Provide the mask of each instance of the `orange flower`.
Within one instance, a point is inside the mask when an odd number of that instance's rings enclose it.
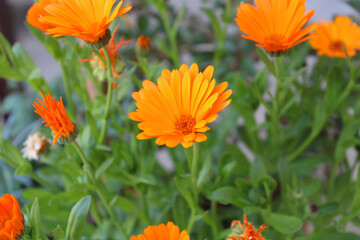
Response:
[[[260,227],[256,232],[254,228],[253,229],[252,221],[249,225],[246,215],[247,214],[244,214],[243,219],[245,227],[242,225],[240,221],[233,221],[231,227],[233,228],[237,225],[239,225],[244,232],[241,236],[226,237],[233,240],[239,240],[237,239],[246,240],[266,240],[266,237],[259,236],[260,234],[267,226],[264,225],[264,224],[260,226]]]
[[[9,194],[4,194],[0,199],[0,240],[14,240],[19,237],[22,233],[24,229],[24,218],[17,200],[14,196]]]
[[[191,240],[188,234],[185,229],[180,233],[179,227],[173,224],[175,223],[172,222],[168,222],[166,226],[163,224],[161,224],[157,226],[151,226],[147,227],[144,231],[144,235],[142,234],[137,235],[139,236],[133,236],[129,239],[132,240],[166,240]]]
[[[310,43],[313,49],[317,50],[317,53],[319,56],[324,55],[331,57],[346,58],[343,48],[345,45],[346,52],[350,57],[356,55],[356,50],[360,50],[360,28],[354,23],[352,23],[350,18],[345,16],[337,16],[334,22],[328,22],[324,21],[320,22],[315,30],[315,37],[311,39]]]
[[[116,46],[114,38],[115,37],[117,29],[118,29],[119,25],[117,25],[114,30],[110,40],[108,44],[106,46],[107,51],[110,57],[111,63],[111,68],[113,72],[113,73],[116,77],[121,78],[121,77],[115,68],[116,66],[117,60],[120,60],[120,55],[117,51],[120,47],[132,41],[133,40],[130,40],[123,42],[123,37],[122,37]],[[98,61],[101,69],[106,69],[106,65],[103,61],[103,60],[99,58],[93,53],[93,55],[91,59],[84,59],[80,60],[80,62],[93,61]],[[100,49],[99,52],[102,56],[105,60],[107,58],[106,57],[103,49]],[[121,64],[121,68],[123,68],[123,64]]]
[[[32,14],[28,14],[32,22],[36,17],[38,15],[40,19],[39,21],[52,27],[44,28],[45,33],[53,35],[54,37],[67,36],[73,36],[84,40],[92,47],[98,49],[106,45],[110,38],[110,32],[108,28],[112,21],[119,16],[127,12],[131,9],[131,5],[120,9],[122,2],[121,0],[112,12],[111,11],[115,3],[115,0],[58,0],[58,4],[53,4],[49,1],[43,0],[45,3],[32,6],[38,8]],[[40,6],[44,8],[40,10]],[[40,14],[45,13],[45,16]]]
[[[245,33],[242,37],[258,43],[257,46],[261,47],[271,54],[278,55],[290,49],[296,45],[311,38],[313,36],[309,33],[317,26],[313,24],[304,28],[303,27],[309,20],[315,12],[314,10],[310,10],[305,15],[305,0],[255,0],[255,7],[247,3],[241,3],[237,10],[238,10],[236,21],[241,31]]]
[[[53,97],[49,93],[45,96],[41,91],[40,93],[43,98],[43,102],[37,98],[38,103],[34,102],[33,106],[36,108],[35,112],[41,116],[45,120],[42,122],[47,124],[44,126],[49,126],[53,132],[54,137],[53,140],[53,144],[54,146],[59,138],[60,143],[68,143],[73,141],[76,137],[78,133],[76,127],[73,123],[69,118],[66,111],[61,97],[59,102]]]
[[[149,37],[142,35],[140,36],[139,36],[137,40],[137,44],[141,50],[142,49],[148,51],[151,49],[151,39]]]
[[[59,4],[61,0],[41,0],[37,3],[34,3],[30,9],[28,10],[26,18],[28,23],[37,28],[45,32],[46,30],[50,28],[54,26],[50,24],[45,24],[43,21],[43,17],[48,16],[49,14],[45,9],[46,6],[50,4]]]
[[[161,75],[158,79],[156,84],[148,80],[143,81],[143,88],[138,92],[133,93],[132,96],[136,101],[137,108],[135,112],[129,113],[130,119],[140,122],[138,126],[143,132],[136,136],[140,139],[156,138],[156,144],[170,147],[174,147],[181,143],[183,147],[187,148],[193,145],[193,142],[201,142],[207,139],[206,135],[202,133],[210,129],[206,124],[214,121],[218,117],[217,113],[228,105],[232,100],[224,101],[232,94],[232,90],[226,90],[228,83],[224,82],[215,87],[215,79],[211,80],[214,70],[214,66],[208,66],[204,72],[199,72],[198,66],[194,62],[189,69],[187,65],[182,65],[179,70],[173,70],[171,73],[168,69],[163,70]]]

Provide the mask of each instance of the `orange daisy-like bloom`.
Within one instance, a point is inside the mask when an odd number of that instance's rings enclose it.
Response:
[[[152,43],[150,38],[146,36],[142,35],[137,38],[136,49],[136,53],[143,56],[147,56],[151,53],[152,47],[151,45]]]
[[[35,112],[41,116],[45,120],[42,122],[47,124],[44,126],[49,126],[53,132],[54,137],[53,140],[53,145],[55,145],[58,139],[62,143],[68,143],[73,141],[76,137],[78,133],[76,127],[73,123],[68,116],[66,111],[61,96],[60,101],[56,101],[55,97],[51,97],[49,93],[45,96],[42,92],[39,93],[43,96],[43,101],[37,98],[38,102],[34,102],[33,106],[36,108]]]
[[[228,105],[232,100],[224,101],[232,94],[232,90],[226,90],[228,83],[224,82],[215,87],[215,79],[211,80],[214,70],[214,66],[208,66],[204,72],[199,72],[198,65],[194,63],[189,69],[187,65],[182,65],[179,70],[170,71],[166,69],[162,71],[161,75],[158,79],[156,84],[148,80],[143,81],[143,88],[138,92],[133,93],[132,96],[136,101],[137,108],[135,112],[129,113],[130,119],[140,122],[138,126],[143,132],[136,136],[140,139],[156,138],[156,144],[170,147],[174,147],[181,143],[183,147],[187,148],[193,145],[193,142],[201,142],[207,139],[204,133],[210,129],[206,124],[214,121],[218,117],[217,113]]]
[[[117,50],[121,47],[128,43],[132,41],[133,40],[130,40],[123,42],[124,37],[121,37],[120,41],[116,44],[114,39],[116,34],[117,28],[118,30],[119,25],[117,25],[114,30],[112,34],[111,38],[109,42],[106,46],[106,49],[110,57],[111,63],[111,68],[114,75],[119,78],[121,77],[117,71],[115,70],[117,60],[120,60],[120,55]],[[80,60],[80,62],[93,61],[98,61],[99,65],[101,69],[106,69],[106,65],[101,58],[98,58],[93,52],[93,55],[91,59],[84,59]],[[106,57],[103,49],[100,49],[99,52],[104,59],[106,59]]]
[[[19,237],[22,233],[24,229],[24,218],[17,200],[14,196],[9,194],[4,194],[0,199],[0,240],[14,240]]]
[[[110,38],[110,32],[108,28],[112,21],[119,16],[127,12],[131,9],[131,5],[120,9],[122,1],[117,4],[113,11],[111,11],[116,1],[114,0],[58,0],[58,3],[53,4],[53,2],[48,0],[40,0],[41,4],[34,4],[32,8],[36,8],[36,10],[28,11],[28,20],[30,24],[36,22],[36,18],[38,15],[38,21],[49,26],[42,29],[46,34],[50,34],[55,37],[66,36],[72,36],[80,38],[87,42],[90,46],[98,49],[107,44]],[[37,27],[36,24],[33,26]]]
[[[173,224],[175,223],[172,222],[168,222],[166,226],[163,224],[161,224],[157,226],[151,226],[147,227],[144,231],[144,235],[142,234],[137,235],[139,236],[133,236],[129,239],[132,240],[191,240],[188,234],[185,229],[180,233],[179,227]]]
[[[313,24],[303,28],[316,11],[310,10],[305,15],[305,0],[255,0],[255,6],[247,3],[241,3],[238,9],[237,17],[235,19],[241,31],[245,33],[242,37],[253,41],[257,43],[257,46],[261,47],[271,54],[278,55],[290,49],[296,45],[311,38],[313,36],[309,33],[317,26]]]
[[[233,221],[231,227],[233,228],[237,225],[239,225],[244,232],[241,236],[238,236],[226,237],[233,240],[239,240],[237,239],[246,240],[266,240],[266,237],[260,236],[260,234],[267,226],[264,225],[266,224],[261,225],[259,229],[256,232],[255,230],[252,224],[253,224],[252,221],[249,225],[247,218],[245,213],[243,217],[244,224],[245,226],[242,225],[240,221]]]
[[[28,23],[44,32],[48,29],[52,27],[54,26],[43,22],[43,17],[48,16],[49,14],[45,9],[46,6],[50,4],[59,4],[61,0],[41,0],[37,3],[34,3],[30,9],[28,10],[26,18]]]
[[[333,22],[329,22],[323,21],[317,25],[317,27],[315,30],[315,37],[309,41],[313,49],[317,50],[317,55],[326,55],[330,57],[346,58],[343,48],[344,45],[347,53],[350,57],[356,55],[356,50],[360,50],[360,29],[358,25],[354,23],[352,23],[350,18],[345,16],[337,16]]]

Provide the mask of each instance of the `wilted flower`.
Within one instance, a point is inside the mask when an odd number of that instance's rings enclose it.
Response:
[[[257,46],[261,47],[271,54],[276,55],[280,55],[298,44],[311,38],[313,36],[309,33],[317,26],[313,24],[303,28],[316,11],[310,10],[305,15],[305,0],[286,0],[282,1],[276,0],[255,0],[255,6],[248,3],[241,3],[237,10],[238,10],[236,21],[241,31],[245,33],[242,37],[253,41],[257,43]]]
[[[39,156],[46,148],[49,143],[52,141],[45,136],[38,132],[36,133],[28,136],[28,137],[24,143],[24,148],[22,149],[23,157],[29,160],[39,160]]]
[[[240,226],[242,233],[235,233],[237,234],[241,234],[238,236],[234,236],[226,237],[233,240],[240,240],[238,239],[245,240],[266,240],[266,237],[260,236],[260,234],[267,226],[264,225],[264,224],[260,226],[260,228],[256,231],[253,226],[252,223],[253,225],[252,221],[249,225],[247,218],[245,213],[243,217],[244,225],[242,225],[240,221],[233,221],[231,227],[234,228],[237,226]]]
[[[124,36],[123,38],[122,36],[117,45],[115,42],[114,38],[119,25],[117,25],[114,30],[111,38],[109,42],[106,46],[107,51],[110,57],[111,63],[111,68],[114,75],[119,78],[121,77],[118,72],[120,72],[124,70],[125,64],[121,61],[120,56],[120,55],[117,50],[122,46],[132,41],[133,40],[123,41]],[[105,80],[106,78],[106,64],[102,59],[98,57],[93,53],[93,55],[91,59],[85,59],[79,60],[82,62],[91,61],[92,64],[94,69],[94,74],[99,77],[100,80]],[[105,60],[106,58],[105,54],[103,50],[103,49],[99,49],[99,53]]]
[[[73,36],[84,40],[91,48],[99,49],[107,44],[110,39],[111,34],[108,28],[114,19],[130,10],[132,6],[128,6],[120,9],[122,1],[118,3],[113,11],[111,11],[116,1],[114,0],[96,0],[88,1],[60,0],[56,1],[44,0],[40,0],[38,4],[36,2],[28,12],[27,19],[30,24],[42,30],[47,34],[51,34],[55,37],[66,36]]]
[[[14,240],[18,238],[22,233],[24,229],[24,218],[17,200],[13,195],[8,194],[4,194],[0,199],[0,240]]]
[[[56,101],[55,97],[51,97],[49,93],[45,96],[42,92],[39,93],[43,96],[43,101],[37,98],[38,103],[34,102],[33,106],[36,108],[35,112],[41,116],[45,120],[42,122],[47,124],[44,126],[49,126],[53,132],[54,137],[53,142],[54,146],[59,138],[59,143],[69,143],[75,140],[78,134],[75,124],[71,121],[67,114],[67,113],[63,104],[62,97],[60,97],[60,101]]]
[[[175,223],[172,222],[168,222],[166,226],[163,224],[152,226],[147,227],[144,231],[144,235],[142,234],[137,235],[139,236],[133,236],[129,239],[131,240],[166,240],[190,240],[188,233],[184,230],[180,233],[179,227],[173,224]]]
[[[322,22],[318,24],[315,30],[315,37],[309,41],[313,49],[317,50],[317,54],[320,56],[322,55],[326,55],[330,57],[346,58],[343,48],[344,46],[347,53],[350,57],[356,55],[356,50],[360,50],[360,29],[358,25],[354,23],[352,23],[350,18],[345,16],[337,16],[333,22],[322,21]]]
[[[132,96],[136,101],[137,111],[129,113],[129,117],[133,120],[140,122],[137,127],[144,132],[137,135],[137,139],[143,139],[156,138],[156,144],[170,147],[174,147],[181,143],[183,147],[187,148],[193,145],[193,142],[201,142],[207,139],[204,133],[210,129],[206,124],[214,121],[217,117],[218,112],[230,104],[231,100],[227,100],[232,93],[232,90],[226,90],[228,83],[224,82],[215,87],[215,79],[212,78],[214,67],[209,65],[204,72],[199,72],[198,65],[194,63],[189,69],[187,65],[182,65],[179,70],[173,70],[171,73],[168,69],[163,70],[161,75],[158,79],[156,84],[148,80],[143,81],[143,88],[138,92],[133,93]]]

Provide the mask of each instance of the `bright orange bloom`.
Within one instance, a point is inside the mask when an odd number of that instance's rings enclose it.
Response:
[[[59,4],[61,0],[41,0],[37,3],[34,3],[30,9],[28,10],[26,18],[28,23],[44,32],[48,29],[52,27],[54,26],[52,25],[43,23],[43,17],[48,16],[49,14],[45,9],[46,6],[50,4]]]
[[[14,196],[9,194],[4,194],[0,199],[0,240],[14,240],[19,237],[22,233],[24,229],[24,218],[17,200]]]
[[[199,72],[198,65],[194,63],[189,69],[187,65],[182,65],[179,70],[170,71],[166,69],[162,71],[161,75],[158,79],[156,84],[148,80],[143,81],[143,88],[138,92],[133,93],[132,96],[136,101],[137,111],[129,113],[130,119],[140,122],[138,126],[143,132],[136,136],[140,139],[156,138],[156,144],[170,147],[174,147],[181,143],[183,147],[187,148],[193,145],[193,142],[201,142],[207,139],[204,133],[210,129],[206,124],[214,121],[218,117],[217,113],[228,105],[232,100],[224,101],[232,94],[232,90],[226,90],[228,83],[224,82],[215,87],[215,79],[211,80],[214,70],[214,66],[208,66],[204,72]]]
[[[240,236],[226,237],[233,240],[239,240],[237,239],[246,240],[266,240],[266,237],[259,236],[262,231],[266,228],[265,224],[261,225],[259,229],[256,232],[254,228],[253,229],[252,221],[249,225],[246,215],[247,214],[244,214],[243,219],[245,227],[242,225],[240,221],[233,221],[231,227],[233,228],[237,225],[239,225],[244,231],[244,233]]]
[[[151,49],[151,39],[149,37],[142,35],[137,38],[137,44],[141,50],[142,49],[148,51]]]
[[[51,97],[49,93],[45,96],[42,92],[39,93],[43,96],[43,101],[37,98],[38,102],[34,102],[33,106],[36,108],[35,112],[41,116],[45,120],[41,123],[46,123],[45,126],[49,126],[53,132],[54,136],[53,141],[53,145],[55,145],[58,139],[61,140],[60,143],[67,143],[73,141],[77,135],[77,131],[76,127],[73,123],[68,116],[66,111],[61,96],[60,101],[56,101],[55,97]]]
[[[346,58],[343,48],[345,45],[346,52],[350,57],[356,55],[356,50],[360,50],[360,29],[358,25],[354,23],[352,23],[350,18],[345,16],[337,16],[333,22],[328,22],[324,21],[320,22],[315,30],[315,36],[310,42],[311,46],[316,50],[318,55],[326,55],[330,57]]]
[[[115,68],[116,62],[116,61],[120,59],[120,55],[117,50],[121,47],[128,43],[129,43],[133,40],[130,40],[123,42],[123,37],[122,37],[116,46],[114,38],[115,37],[117,29],[118,29],[119,25],[117,25],[114,30],[112,34],[111,38],[109,42],[106,46],[107,51],[110,57],[111,63],[111,68],[113,72],[114,75],[119,78],[121,77]],[[100,68],[105,69],[106,69],[106,63],[104,63],[102,59],[98,58],[93,52],[93,55],[91,59],[84,59],[80,60],[80,62],[93,61],[98,61],[99,63]],[[103,50],[104,49],[100,49],[99,52],[102,56],[105,60],[106,58],[105,54]]]
[[[53,4],[49,1],[44,1],[43,5],[37,4],[35,14],[27,14],[36,18],[36,13],[40,13],[38,18],[41,18],[41,22],[50,26],[49,28],[44,28],[46,34],[50,34],[55,37],[66,36],[72,36],[80,38],[89,43],[105,42],[101,45],[106,45],[110,37],[110,34],[108,28],[112,21],[119,16],[127,12],[131,9],[131,5],[120,9],[122,1],[117,4],[113,11],[111,11],[115,3],[115,0],[58,0],[58,4]],[[46,15],[41,15],[45,11]],[[42,6],[43,10],[38,8]],[[102,46],[96,46],[99,48]]]
[[[305,0],[255,0],[255,6],[247,3],[241,3],[237,10],[238,10],[236,21],[241,31],[245,33],[242,37],[256,42],[258,46],[263,48],[268,52],[275,55],[280,54],[290,49],[294,46],[313,37],[309,33],[317,26],[313,24],[303,28],[316,11],[310,10],[305,15]]]
[[[172,222],[168,222],[166,226],[163,224],[161,224],[157,226],[151,226],[147,227],[144,231],[144,235],[142,234],[137,235],[139,236],[133,236],[129,239],[132,240],[191,240],[188,234],[185,229],[180,233],[179,227],[173,224],[175,223]]]

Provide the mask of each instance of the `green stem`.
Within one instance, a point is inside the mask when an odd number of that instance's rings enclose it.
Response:
[[[313,141],[318,135],[325,124],[332,114],[332,112],[336,110],[341,104],[350,94],[354,87],[356,80],[356,72],[355,68],[352,63],[348,60],[351,72],[351,78],[345,89],[342,93],[338,99],[338,101],[334,105],[331,111],[328,112],[323,122],[322,127],[317,128],[320,130],[316,131],[317,132],[312,132],[300,146],[300,147],[286,158],[287,161],[290,162],[292,161],[300,155]]]
[[[273,149],[277,149],[279,144],[279,140],[278,136],[279,134],[278,130],[279,120],[279,96],[281,91],[281,87],[282,81],[281,83],[280,68],[280,57],[274,57],[275,72],[275,76],[277,80],[276,87],[275,97],[271,100],[273,100],[273,105],[271,123],[271,127],[272,139],[273,139],[272,143],[272,147]]]
[[[61,59],[60,64],[62,70],[64,83],[64,86],[66,94],[67,101],[69,108],[69,112],[68,112],[72,119],[75,119],[75,110],[73,102],[71,93],[71,89],[68,76],[65,65],[63,59],[62,61]]]
[[[108,85],[107,88],[107,97],[103,122],[101,130],[100,135],[98,142],[98,144],[102,144],[104,142],[106,133],[106,129],[109,116],[109,112],[111,104],[112,96],[113,92],[112,83],[112,79],[111,60],[109,54],[106,48],[107,47],[104,47],[102,48],[104,52],[106,57],[107,75],[107,80]]]
[[[51,184],[41,178],[34,173],[33,172],[29,172],[31,173],[28,173],[31,178],[40,184],[48,188],[54,192],[55,193],[59,193],[60,191],[60,190]]]
[[[78,153],[84,165],[83,168],[84,170],[88,175],[91,181],[94,185],[97,193],[105,207],[112,220],[113,223],[120,232],[122,232],[123,235],[127,240],[129,237],[124,227],[119,223],[113,210],[107,200],[106,195],[104,192],[105,189],[99,185],[95,177],[91,166],[85,155],[82,150],[78,143],[74,140],[73,145]]]
[[[190,233],[193,227],[197,210],[198,202],[198,197],[197,178],[197,172],[198,162],[199,148],[198,144],[195,141],[192,148],[193,151],[192,154],[191,164],[188,164],[192,166],[191,167],[192,184],[193,196],[194,202],[194,206],[191,210],[191,213],[190,220],[187,227],[187,231]],[[188,161],[190,161],[189,154],[187,154],[188,156]]]

